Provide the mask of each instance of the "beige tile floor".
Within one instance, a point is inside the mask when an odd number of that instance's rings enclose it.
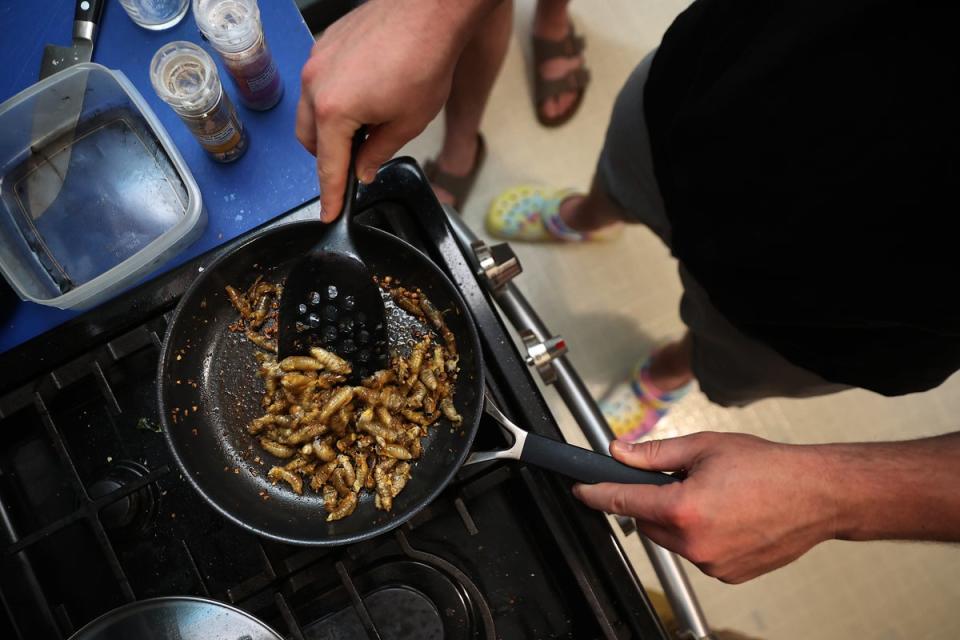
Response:
[[[740,586],[724,585],[687,566],[711,625],[770,639],[820,639],[874,638],[882,640],[960,639],[960,547],[933,543],[825,543],[788,567]],[[688,4],[682,0],[573,2],[578,28],[587,35],[593,82],[577,117],[558,131],[538,127],[531,111],[526,62],[532,0],[518,1],[513,42],[490,103],[483,129],[489,145],[488,161],[462,214],[478,233],[489,200],[504,187],[526,181],[583,188],[588,186],[614,97],[624,79],[642,56],[657,44],[670,21]],[[551,327],[569,340],[572,359],[594,394],[602,394],[649,345],[678,335],[682,330],[677,310],[680,288],[675,266],[666,249],[644,228],[631,228],[612,244],[566,247],[514,245],[526,269],[518,283]],[[664,422],[658,434],[666,436],[706,429],[749,432],[775,440],[800,443],[908,438],[960,429],[960,375],[935,391],[891,400],[858,390],[813,400],[768,400],[738,411],[714,407],[699,393],[691,394]],[[437,121],[405,150],[421,160],[435,153],[442,128]],[[624,542],[641,578],[649,587],[658,584],[637,539]],[[569,440],[583,444],[583,438],[553,391],[546,392]]]

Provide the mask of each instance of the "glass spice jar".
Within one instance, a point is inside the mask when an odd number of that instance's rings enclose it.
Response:
[[[266,42],[256,0],[193,0],[193,11],[196,22],[202,34],[220,55],[228,72],[237,88],[241,103],[248,108],[262,111],[270,109],[278,103],[283,94],[284,87],[275,62]]]
[[[222,87],[214,61],[204,50],[190,42],[177,41],[166,44],[157,51],[151,62],[150,71],[151,81],[158,96],[171,106],[205,150],[214,160],[225,163],[234,161],[241,157],[248,147],[248,137],[232,103]]]

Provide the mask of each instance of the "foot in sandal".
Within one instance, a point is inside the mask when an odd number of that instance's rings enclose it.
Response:
[[[564,219],[585,197],[569,189],[560,189],[531,185],[522,185],[508,189],[495,198],[491,204],[486,217],[486,227],[489,234],[502,239],[531,242],[579,242],[591,240],[609,240],[620,234],[623,224],[616,224],[593,231],[580,231],[569,226]]]
[[[464,157],[473,159],[470,164],[466,164],[461,157],[448,158],[442,154],[433,160],[429,160],[424,163],[424,172],[441,203],[450,205],[460,213],[472,189],[473,185],[486,157],[486,146],[482,135],[477,134],[475,147],[471,150],[465,150]]]
[[[661,388],[651,375],[650,368],[656,354],[639,363],[628,378],[617,386],[600,405],[602,411],[614,435],[618,439],[630,442],[636,441],[652,431],[662,417],[666,415],[672,407],[688,393],[693,385],[692,381],[687,381],[680,385],[668,390]]]
[[[590,78],[582,54],[585,44],[584,39],[576,34],[567,11],[567,2],[560,0],[540,0],[537,4],[533,25],[534,81],[534,105],[538,121],[545,126],[553,127],[562,125],[572,117],[579,107]]]

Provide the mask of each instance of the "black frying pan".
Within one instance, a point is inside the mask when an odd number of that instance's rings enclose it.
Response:
[[[274,485],[265,477],[269,467],[280,462],[261,450],[243,426],[262,412],[258,401],[263,393],[251,346],[242,335],[226,329],[238,317],[225,292],[226,284],[245,289],[259,273],[268,281],[281,281],[298,258],[315,244],[325,225],[313,221],[294,223],[266,231],[215,260],[190,286],[174,312],[161,352],[158,389],[160,413],[166,439],[186,478],[215,509],[236,523],[263,536],[287,543],[314,545],[341,545],[376,536],[408,520],[441,492],[467,458],[485,406],[482,354],[475,326],[461,295],[441,270],[420,251],[385,231],[361,226],[356,229],[357,248],[374,275],[391,275],[409,286],[420,287],[438,308],[450,310],[444,318],[458,341],[460,372],[455,388],[454,402],[464,421],[458,429],[441,419],[424,440],[424,452],[403,492],[395,498],[391,513],[375,510],[372,497],[365,491],[353,515],[328,524],[321,496],[307,490],[299,497],[284,484]],[[674,480],[671,476],[632,469],[605,456],[524,432],[514,425],[507,426],[519,442],[498,457],[513,457],[588,482],[608,481],[662,484]],[[392,163],[382,170],[377,180],[394,181],[399,189],[410,180],[391,175],[391,170],[410,172],[410,166]],[[505,419],[485,401],[490,414],[503,424]],[[252,460],[257,454],[264,462],[260,466]]]

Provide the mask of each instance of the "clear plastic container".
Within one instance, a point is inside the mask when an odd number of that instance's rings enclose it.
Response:
[[[0,105],[0,271],[22,299],[65,309],[85,309],[106,300],[173,257],[198,237],[206,225],[206,214],[197,184],[182,157],[146,102],[123,74],[94,63],[82,63],[48,77]],[[76,105],[76,95],[83,95],[82,105]]]
[[[121,4],[133,22],[139,26],[149,30],[158,31],[171,28],[179,23],[187,13],[189,6],[189,0],[119,0]]]

